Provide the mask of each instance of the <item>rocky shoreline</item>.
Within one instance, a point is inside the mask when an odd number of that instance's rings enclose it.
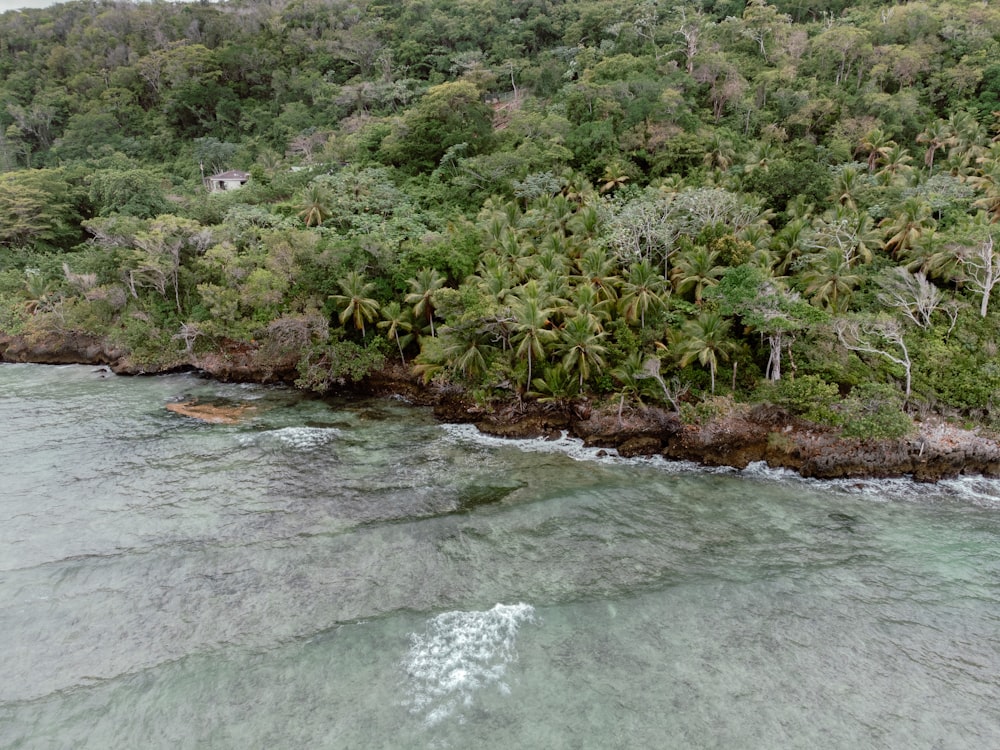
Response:
[[[915,434],[897,440],[866,440],[842,438],[835,429],[805,422],[772,405],[740,406],[727,414],[700,425],[683,424],[676,414],[657,407],[633,407],[622,410],[616,405],[596,405],[583,401],[561,410],[533,402],[511,402],[488,410],[470,400],[460,388],[422,385],[399,365],[390,365],[360,383],[344,387],[346,391],[377,395],[400,395],[417,404],[432,406],[438,420],[473,424],[485,434],[513,438],[546,438],[568,433],[590,446],[613,449],[623,456],[660,455],[670,459],[690,460],[707,466],[728,466],[740,469],[760,460],[773,468],[791,469],[806,477],[826,479],[912,476],[916,481],[931,482],[966,474],[1000,477],[1000,443],[996,438],[956,427],[938,419],[921,421]],[[149,372],[132,364],[125,352],[93,337],[77,335],[35,340],[0,334],[0,361],[51,364],[91,364],[108,366],[115,374],[132,375],[191,370],[222,381],[274,383],[294,381],[294,367],[257,367],[251,352],[216,354]]]

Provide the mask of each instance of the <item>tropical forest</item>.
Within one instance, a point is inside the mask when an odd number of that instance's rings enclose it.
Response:
[[[0,14],[0,332],[30,342],[82,336],[122,350],[133,372],[159,372],[237,353],[252,360],[262,380],[279,377],[321,393],[390,367],[425,384],[459,388],[477,403],[660,405],[692,421],[738,403],[768,403],[858,437],[899,437],[930,413],[974,425],[1000,426],[1000,5],[982,0],[773,0],[408,0],[238,0],[192,3],[74,0],[51,7]]]

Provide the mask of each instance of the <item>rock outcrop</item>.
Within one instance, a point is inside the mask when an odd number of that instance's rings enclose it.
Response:
[[[109,366],[114,370],[127,369],[124,364],[127,358],[125,351],[108,343],[104,339],[84,334],[74,333],[61,336],[28,337],[24,336],[12,336],[0,333],[0,361],[45,364],[92,364]]]
[[[212,424],[237,424],[245,419],[255,411],[255,406],[247,404],[203,404],[191,399],[190,401],[168,403],[165,408],[169,411],[204,422]]]
[[[485,407],[470,400],[460,387],[420,384],[399,363],[391,362],[361,383],[344,388],[375,395],[399,395],[416,404],[432,406],[441,421],[473,423],[485,433],[508,438],[552,438],[565,432],[582,439],[589,446],[612,448],[624,456],[659,455],[672,459],[691,460],[705,465],[744,468],[752,462],[764,461],[771,467],[792,469],[807,477],[844,478],[911,476],[920,481],[935,481],[965,473],[1000,478],[1000,443],[993,437],[952,426],[939,419],[920,422],[914,435],[894,440],[862,440],[841,437],[837,430],[803,421],[774,406],[742,407],[698,425],[682,424],[676,414],[656,407],[625,407],[621,403],[596,407],[586,400],[556,407],[512,398],[502,404]],[[38,339],[0,334],[0,360],[9,362],[105,364],[118,374],[141,374],[146,371],[134,365],[123,350],[94,337],[75,333]],[[162,368],[159,372],[189,369],[223,381],[292,383],[297,375],[292,361],[262,366],[254,349],[241,345]],[[212,416],[199,405],[171,404],[166,408],[201,419]]]
[[[836,429],[803,421],[770,404],[738,410],[697,425],[682,425],[676,414],[654,407],[627,410],[623,415],[615,406],[551,413],[532,403],[516,410],[509,406],[497,413],[485,414],[481,408],[466,404],[453,394],[439,401],[435,413],[445,421],[471,422],[488,434],[519,438],[544,437],[563,431],[582,439],[589,446],[615,449],[622,456],[661,455],[668,459],[687,460],[710,466],[729,466],[742,469],[755,462],[766,462],[770,467],[791,469],[807,477],[827,479],[896,477],[909,475],[919,481],[935,481],[968,473],[1000,478],[1000,444],[995,438],[952,426],[939,419],[920,422],[914,435],[894,440],[865,440],[842,437]]]

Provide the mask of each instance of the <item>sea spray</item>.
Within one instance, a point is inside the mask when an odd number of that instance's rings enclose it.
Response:
[[[561,454],[577,461],[589,461],[620,465],[655,465],[669,471],[681,472],[696,471],[704,473],[705,469],[693,462],[669,460],[657,455],[624,458],[613,448],[586,446],[583,440],[569,435],[564,430],[558,438],[511,438],[494,436],[480,431],[474,425],[449,423],[441,426],[451,439],[464,444],[471,444],[494,448],[499,447],[514,447],[525,452]],[[719,467],[713,472],[720,473],[731,473],[735,470],[728,467]]]
[[[411,713],[422,715],[427,726],[436,724],[461,708],[473,706],[476,692],[493,686],[502,694],[509,694],[510,688],[506,681],[508,665],[517,660],[515,641],[520,626],[527,622],[536,622],[533,606],[522,603],[512,605],[498,604],[488,611],[449,611],[430,619],[425,632],[412,634],[410,648],[404,661],[404,668],[408,677],[408,696],[405,702]]]
[[[300,426],[278,428],[259,433],[244,435],[240,437],[240,442],[245,445],[275,443],[283,447],[302,450],[314,449],[325,446],[335,441],[342,435],[342,431],[336,428],[323,428]]]

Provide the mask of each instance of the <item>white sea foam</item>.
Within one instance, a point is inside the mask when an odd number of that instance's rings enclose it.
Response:
[[[916,482],[910,477],[874,479],[843,479],[837,480],[805,478],[791,469],[769,467],[765,461],[752,462],[743,470],[727,467],[707,467],[691,461],[670,460],[658,455],[623,459],[614,449],[585,446],[582,440],[570,436],[564,431],[558,439],[516,439],[499,437],[483,434],[472,424],[444,424],[443,428],[451,438],[457,441],[492,447],[513,446],[525,452],[561,453],[575,460],[627,465],[647,465],[671,473],[734,474],[765,481],[796,482],[819,488],[866,496],[874,501],[926,501],[936,499],[952,499],[972,503],[979,506],[1000,509],[1000,480],[974,476],[965,476],[932,484]]]
[[[275,441],[285,446],[306,450],[322,447],[334,441],[341,435],[341,431],[335,428],[299,427],[287,427],[274,430],[242,436],[241,441],[249,443],[255,443]]]
[[[742,473],[755,478],[785,482],[797,482],[814,487],[863,496],[874,501],[922,502],[951,500],[969,503],[983,507],[1000,509],[1000,480],[979,476],[963,476],[934,483],[917,482],[910,477],[836,479],[831,480],[825,479],[803,478],[796,471],[780,468],[771,468],[764,462],[756,462],[749,465]]]
[[[434,725],[461,709],[473,706],[477,692],[492,687],[502,694],[511,692],[506,680],[508,665],[517,659],[515,641],[519,627],[526,622],[535,622],[534,607],[519,602],[513,605],[498,604],[488,611],[454,611],[442,613],[431,619],[423,633],[411,635],[411,646],[403,664],[408,677],[408,696],[405,702],[411,713],[422,715],[427,726]]]
[[[984,507],[994,509],[1000,509],[1000,480],[987,478],[980,476],[964,476],[939,482],[938,487],[946,493],[959,499]]]
[[[677,472],[696,471],[706,471],[695,462],[666,460],[661,456],[644,456],[629,458],[621,457],[614,448],[587,447],[581,439],[570,436],[563,430],[556,439],[542,438],[508,438],[493,436],[481,432],[472,424],[445,424],[441,426],[451,438],[457,441],[491,447],[515,447],[520,450],[528,452],[561,454],[578,461],[589,461],[627,465],[655,465],[666,470]],[[722,467],[714,471],[729,472],[734,470]]]

